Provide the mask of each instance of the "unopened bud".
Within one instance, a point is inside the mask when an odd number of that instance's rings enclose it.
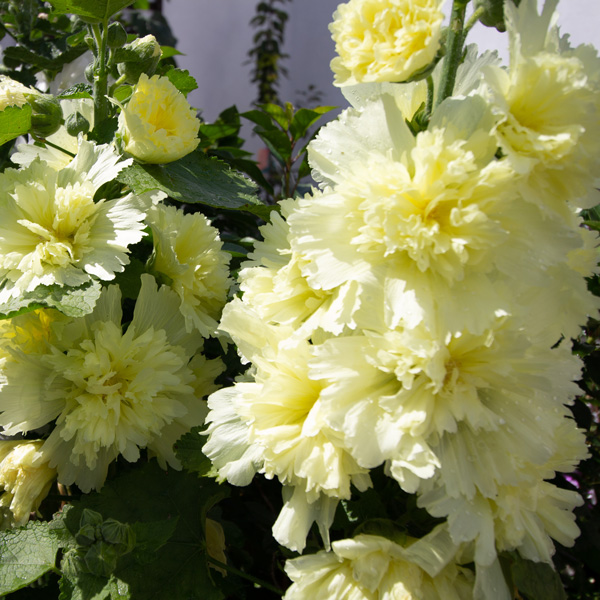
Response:
[[[81,113],[77,111],[66,118],[65,124],[67,131],[72,137],[77,137],[79,133],[87,134],[90,129],[90,123]]]
[[[121,24],[117,22],[114,22],[109,25],[107,33],[107,43],[110,48],[119,48],[126,44],[127,40],[127,32]]]
[[[150,77],[155,71],[162,54],[160,47],[154,36],[148,35],[142,38],[139,38],[128,44],[116,50],[115,57],[119,74],[125,77],[128,84],[135,85],[143,72]]]
[[[63,116],[61,107],[59,101],[53,96],[49,94],[33,93],[26,95],[28,104],[32,107],[32,111],[31,122],[32,126],[31,133],[36,137],[44,138],[56,132],[63,122]]]

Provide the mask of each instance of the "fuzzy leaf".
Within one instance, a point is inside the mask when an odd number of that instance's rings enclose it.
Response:
[[[34,290],[0,304],[0,320],[9,318],[44,307],[54,308],[68,316],[76,318],[91,313],[101,293],[101,285],[96,281],[92,281],[77,288],[62,287],[57,285],[51,286],[39,286]]]
[[[189,74],[190,71],[173,68],[166,73],[166,76],[177,89],[185,96],[186,96],[192,91],[198,88],[198,85],[194,77]]]
[[[69,13],[100,22],[107,20],[112,16],[134,2],[136,0],[49,0],[53,7],[55,13]]]
[[[55,567],[56,554],[61,544],[58,537],[49,532],[49,523],[36,521],[28,523],[25,527],[0,532],[0,594],[7,594],[20,589],[33,582]]]
[[[207,438],[199,433],[204,427],[194,427],[191,431],[180,438],[177,442],[175,448],[176,454],[184,467],[189,472],[196,473],[202,477],[208,477],[216,475],[210,459],[203,453],[202,449]]]
[[[105,483],[101,493],[89,493],[76,502],[67,516],[67,526],[72,533],[78,530],[83,509],[88,508],[100,513],[105,520],[109,518],[132,525],[136,533],[137,544],[131,552],[120,557],[112,578],[101,578],[105,586],[115,581],[135,599],[154,600],[219,600],[224,596],[213,579],[215,573],[207,566],[204,527],[206,515],[212,506],[228,494],[228,489],[209,479],[203,479],[181,472],[161,470],[154,460],[140,467],[134,468]],[[107,587],[103,587],[105,597],[115,598]],[[79,600],[81,596],[65,596],[63,600]],[[102,582],[94,582],[98,587]]]
[[[135,164],[121,171],[117,180],[127,185],[137,194],[153,190],[161,190],[175,200],[188,203],[199,203],[222,209],[245,209],[249,205],[262,206],[256,195],[257,186],[251,181],[235,171],[218,159],[206,157],[203,152],[196,151],[179,160],[165,165]]]
[[[27,133],[31,127],[31,107],[27,104],[22,107],[10,106],[0,112],[0,145],[12,140]]]
[[[527,560],[520,559],[511,565],[511,572],[514,583],[521,593],[525,595],[529,600],[536,600],[540,599],[549,600],[568,600],[559,576],[553,568],[548,563],[538,563]]]

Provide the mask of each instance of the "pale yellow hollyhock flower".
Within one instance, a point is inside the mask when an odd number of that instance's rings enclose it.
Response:
[[[55,426],[40,450],[42,458],[58,470],[58,481],[68,486],[74,482],[85,492],[102,486],[110,462],[120,455],[132,463],[140,457],[140,448],[146,448],[157,457],[161,466],[181,467],[173,451],[174,442],[192,427],[202,424],[206,411],[202,397],[214,390],[213,379],[221,370],[220,361],[207,361],[199,353],[203,340],[198,332],[186,333],[184,320],[178,310],[179,297],[165,285],[159,289],[153,277],[147,274],[142,276],[142,284],[131,323],[124,332],[122,326],[121,294],[117,286],[106,287],[91,314],[60,324],[62,334],[50,340],[45,348],[27,355],[20,347],[9,347],[11,357],[2,366],[3,385],[0,389],[0,424],[8,436],[28,432],[55,421]]]
[[[332,552],[321,552],[286,561],[285,570],[293,583],[284,596],[284,600],[311,600],[317,598],[360,600],[463,600],[473,597],[473,574],[451,562],[430,575],[411,552],[411,546],[404,547],[380,536],[360,534],[354,538],[332,542]],[[433,544],[429,552],[434,555],[437,549]]]
[[[23,525],[28,521],[30,513],[36,511],[42,501],[46,496],[56,476],[56,469],[50,468],[46,462],[35,461],[43,441],[0,441],[0,487],[4,492],[0,497],[0,528]]]
[[[38,158],[27,167],[19,170],[8,169],[0,175],[0,206],[3,217],[0,227],[0,278],[7,280],[1,294],[16,297],[41,285],[78,286],[91,280],[92,276],[109,281],[129,263],[128,246],[139,241],[143,237],[145,198],[129,194],[121,198],[94,201],[95,194],[102,185],[114,179],[131,161],[124,161],[107,145],[98,146],[82,139],[78,154],[67,166],[57,171]]]
[[[27,103],[26,94],[38,93],[36,91],[5,75],[0,75],[0,110],[3,110],[9,106],[16,106],[21,107]]]
[[[600,201],[596,181],[600,163],[600,88],[597,83],[600,63],[597,53],[592,47],[581,46],[571,50],[566,39],[559,40],[555,25],[557,0],[547,1],[538,16],[536,0],[523,0],[518,7],[509,1],[506,6],[506,21],[510,44],[510,66],[507,71],[496,66],[485,69],[491,102],[498,121],[496,129],[499,145],[523,180],[520,185],[523,194],[526,199],[554,210],[562,217],[568,217],[571,208],[590,208]]]
[[[200,124],[195,111],[188,103],[184,95],[172,84],[168,78],[155,75],[150,78],[142,73],[131,97],[120,113],[118,132],[122,138],[124,150],[139,160],[150,163],[167,163],[180,159],[196,149],[199,143],[198,133]]]
[[[228,265],[231,256],[222,249],[222,243],[217,229],[211,226],[207,218],[200,213],[186,214],[174,207],[159,204],[149,209],[146,221],[153,230],[154,253],[150,262],[152,271],[175,291],[181,299],[180,310],[186,321],[186,326],[189,331],[196,327],[205,337],[214,335],[221,312],[225,303],[230,283]]]
[[[441,0],[351,0],[345,4],[340,4],[333,16],[335,21],[329,26],[339,56],[331,60],[331,68],[335,76],[334,84],[338,86],[351,85],[366,82],[402,82],[432,62],[438,50],[442,23]]]

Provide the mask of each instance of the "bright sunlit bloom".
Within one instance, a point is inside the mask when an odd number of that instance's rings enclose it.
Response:
[[[331,68],[335,76],[335,85],[342,86],[365,82],[402,82],[432,62],[438,50],[443,17],[440,0],[351,0],[344,4],[340,4],[333,16],[334,20],[330,27],[338,56],[331,61]]]
[[[193,108],[191,108],[184,95],[172,84],[168,78],[155,75],[150,78],[142,73],[131,97],[119,115],[119,134],[122,138],[124,150],[139,160],[150,163],[167,163],[180,159],[194,150],[199,142],[198,134],[200,123]]]
[[[148,211],[146,222],[152,227],[154,246],[154,252],[151,262],[151,268],[158,278],[165,280],[181,299],[180,310],[185,318],[188,331],[195,327],[206,337],[215,333],[218,318],[225,303],[230,284],[228,267],[230,255],[223,250],[218,230],[211,226],[207,218],[200,213],[186,214],[174,207],[158,204]]]
[[[260,321],[259,316],[237,299],[226,307],[220,328],[230,334],[245,359],[253,362],[253,381],[239,381],[233,388],[218,391],[209,398],[208,439],[203,451],[210,457],[222,478],[238,485],[247,485],[256,471],[270,479],[276,477],[285,487],[292,488],[275,528],[277,541],[291,548],[301,550],[311,524],[316,518],[313,514],[322,512],[323,496],[333,500],[332,507],[341,498],[350,498],[350,483],[362,490],[371,484],[365,469],[360,467],[344,448],[343,437],[327,425],[320,403],[321,384],[308,378],[308,362],[311,357],[311,347],[304,339],[295,339],[291,327],[274,327]],[[329,510],[323,509],[328,516],[318,523],[325,534],[330,524]]]
[[[27,103],[26,94],[38,93],[36,91],[5,75],[0,75],[0,110],[3,110],[9,106],[16,106],[21,107]]]
[[[403,547],[383,537],[362,534],[353,538],[333,542],[331,552],[320,552],[287,561],[285,569],[293,583],[284,596],[285,600],[306,600],[318,598],[328,598],[360,600],[463,600],[473,597],[473,574],[468,570],[451,563],[441,569],[432,577],[411,553],[411,546]]]
[[[139,458],[141,448],[146,448],[157,457],[161,465],[180,466],[172,448],[175,441],[191,427],[202,423],[206,410],[202,397],[215,389],[212,382],[221,369],[219,361],[207,361],[197,353],[203,347],[200,333],[186,333],[184,319],[178,312],[179,297],[166,286],[158,290],[153,276],[143,274],[141,291],[137,300],[132,321],[123,333],[120,289],[114,285],[104,290],[91,314],[62,325],[61,335],[49,340],[46,351],[27,353],[18,347],[9,347],[10,359],[5,361],[2,371],[3,384],[0,390],[0,423],[8,435],[31,431],[55,420],[56,425],[40,451],[50,466],[57,469],[59,482],[69,485],[75,482],[84,492],[101,487],[110,462],[120,454],[131,463]]]
[[[49,467],[47,463],[41,463],[35,460],[42,445],[42,441],[0,441],[0,488],[3,492],[0,498],[0,529],[12,526],[20,527],[28,521],[31,512],[35,512],[48,493],[53,482],[56,478],[56,470]]]
[[[488,68],[486,74],[494,110],[498,117],[497,135],[501,147],[513,164],[516,171],[525,177],[521,185],[525,197],[531,201],[548,205],[563,216],[569,211],[567,204],[581,208],[590,208],[600,201],[594,183],[600,163],[600,117],[598,109],[600,102],[600,88],[594,78],[594,73],[600,69],[600,59],[591,47],[570,48],[566,40],[559,41],[557,31],[551,25],[555,18],[552,12],[557,2],[546,2],[541,15],[537,14],[536,1],[525,0],[517,7],[511,3],[507,4],[507,29],[510,40],[510,67],[507,71],[497,67]]]
[[[139,241],[143,236],[145,200],[130,194],[122,198],[94,201],[97,190],[105,183],[112,180],[128,163],[122,160],[107,146],[98,146],[82,140],[79,153],[67,166],[58,172],[37,158],[26,169],[7,169],[0,177],[2,220],[0,227],[0,277],[7,281],[2,293],[16,296],[40,285],[76,286],[91,280],[91,276],[109,281],[129,263],[128,246]]]

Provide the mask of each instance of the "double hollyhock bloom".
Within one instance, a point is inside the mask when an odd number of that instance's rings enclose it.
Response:
[[[220,327],[231,336],[250,369],[235,385],[210,396],[206,452],[223,480],[246,486],[257,472],[283,483],[284,505],[272,532],[281,544],[302,552],[310,526],[316,522],[327,547],[337,502],[371,485],[369,470],[379,466],[433,516],[445,519],[437,534],[444,537],[443,563],[433,566],[417,551],[405,566],[403,554],[411,549],[381,538],[345,540],[331,543],[331,551],[287,563],[293,584],[285,597],[302,598],[335,588],[336,597],[389,598],[404,585],[405,598],[452,597],[510,598],[497,553],[515,550],[529,560],[551,562],[555,540],[568,547],[579,534],[572,511],[582,498],[549,482],[557,472],[570,472],[587,453],[584,436],[576,427],[567,406],[577,394],[581,362],[571,354],[567,341],[598,308],[598,300],[587,290],[585,279],[596,271],[595,234],[582,227],[581,210],[598,203],[593,174],[598,172],[600,62],[592,48],[570,48],[552,26],[553,1],[538,15],[533,0],[523,0],[519,7],[506,4],[512,63],[506,72],[492,56],[476,57],[471,50],[458,74],[455,95],[438,104],[426,129],[414,133],[408,126],[425,95],[425,82],[349,88],[347,96],[353,105],[321,131],[308,150],[318,188],[304,198],[284,201],[240,272],[241,297],[226,307]],[[371,10],[369,23],[386,22],[386,11],[401,15],[401,2],[351,2],[340,7],[332,31],[340,36],[344,14]],[[400,81],[408,77],[379,76],[346,81]],[[457,564],[475,563],[475,582]],[[440,538],[419,540],[435,548]]]

